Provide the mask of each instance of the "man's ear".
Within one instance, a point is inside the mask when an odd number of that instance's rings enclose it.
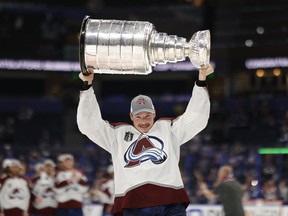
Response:
[[[133,123],[133,114],[132,113],[128,114],[130,115],[130,119]]]

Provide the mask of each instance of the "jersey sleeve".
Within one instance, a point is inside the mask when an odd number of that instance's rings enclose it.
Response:
[[[179,145],[181,145],[185,143],[191,139],[205,128],[208,122],[210,114],[210,101],[208,91],[206,87],[200,87],[195,84],[193,89],[192,94],[185,111],[182,115],[175,119],[172,123],[172,132],[177,138]]]
[[[86,175],[79,171],[77,172],[79,173],[77,173],[79,177],[78,176],[78,180],[77,182],[79,190],[81,193],[85,193],[87,192],[89,188],[88,187],[88,180],[86,176]]]
[[[114,139],[115,141],[115,135],[114,131],[113,126],[106,121],[102,119],[101,111],[92,87],[87,90],[80,92],[80,96],[77,111],[77,121],[78,127],[81,133],[85,135],[92,141],[107,151],[110,152],[111,149],[110,146]]]

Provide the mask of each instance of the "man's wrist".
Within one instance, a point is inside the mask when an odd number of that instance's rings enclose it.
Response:
[[[206,79],[206,73],[201,73],[200,71],[198,78],[200,80],[201,80],[205,81]]]
[[[88,81],[83,81],[83,83],[81,89],[83,91],[88,90],[92,85],[93,84],[89,84]]]
[[[206,80],[197,80],[196,83],[197,86],[202,87],[206,87],[207,85],[207,84]]]

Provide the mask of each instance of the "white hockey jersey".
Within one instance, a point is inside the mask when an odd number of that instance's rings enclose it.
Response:
[[[83,173],[77,170],[76,175],[78,180],[77,181],[73,180],[72,182],[69,181],[75,171],[70,170],[67,170],[63,171],[58,171],[55,178],[55,187],[54,189],[56,193],[56,199],[58,203],[58,207],[61,208],[81,208],[83,204],[84,196],[84,194],[88,191],[87,178]]]
[[[114,185],[114,180],[112,179],[107,179],[109,180],[105,180],[100,183],[100,187],[96,192],[99,198],[99,202],[103,204],[108,204],[113,205],[114,203]]]
[[[30,201],[30,195],[31,197],[29,186],[29,180],[24,177],[18,176],[20,177],[12,177],[8,176],[0,180],[2,181],[1,182],[0,197],[0,202],[2,210],[12,209],[17,208],[21,209],[25,212],[29,211],[28,210],[29,205]]]
[[[191,98],[184,113],[176,119],[158,119],[148,133],[144,134],[137,130],[134,126],[127,124],[121,124],[113,125],[102,119],[101,112],[92,87],[85,91],[80,91],[80,98],[77,113],[77,121],[79,130],[91,140],[111,154],[114,168],[115,192],[114,211],[116,216],[121,214],[123,208],[140,208],[182,202],[188,205],[189,199],[182,180],[178,164],[180,156],[180,146],[188,141],[206,127],[210,113],[210,102],[208,92],[205,87],[200,87],[195,84]]]
[[[55,178],[56,177],[47,175],[45,172],[41,172],[41,174],[37,177],[32,179],[32,185],[31,183],[32,191],[33,195],[34,195],[40,198],[41,200],[41,202],[32,202],[33,206],[37,209],[41,209],[48,208],[48,207],[55,208],[57,207],[56,194],[54,188],[54,182]]]

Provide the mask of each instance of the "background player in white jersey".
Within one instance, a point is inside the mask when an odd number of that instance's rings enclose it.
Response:
[[[35,216],[55,216],[56,214],[56,209],[57,205],[56,196],[54,188],[55,174],[55,169],[56,165],[53,160],[47,159],[42,163],[43,167],[43,170],[36,176],[31,179],[31,189],[32,193],[31,204],[32,204],[30,212]]]
[[[106,172],[103,173],[102,176],[97,183],[98,184],[97,187],[92,190],[91,193],[98,198],[98,200],[102,205],[103,203],[103,212],[102,216],[111,216],[113,215],[114,195],[114,175],[113,166],[111,165],[109,165]]]
[[[147,96],[143,95],[139,95],[131,101],[130,116],[133,125],[127,124],[112,124],[102,119],[101,112],[92,87],[91,88],[94,75],[92,70],[87,77],[80,73],[79,76],[84,82],[80,96],[77,113],[77,121],[79,130],[94,142],[111,154],[114,168],[115,193],[114,208],[115,215],[133,216],[150,215],[165,215],[182,216],[186,215],[186,208],[189,203],[189,198],[183,184],[179,167],[180,151],[180,146],[191,139],[206,127],[210,114],[210,102],[208,92],[206,88],[206,75],[214,71],[211,65],[207,65],[199,70],[199,74],[198,79],[194,85],[192,95],[184,113],[175,119],[159,119],[155,122],[156,112],[152,100]]]
[[[58,204],[56,216],[83,216],[83,209],[82,211],[84,196],[88,190],[88,184],[87,178],[84,174],[74,167],[74,159],[73,155],[69,154],[62,154],[58,156],[58,161],[60,164],[60,170],[56,174],[55,185],[56,197]]]
[[[29,179],[22,175],[21,170],[22,166],[19,160],[15,159],[11,159],[4,161],[5,163],[3,167],[6,173],[0,180],[0,186],[1,184],[0,193],[0,201],[1,211],[3,215],[8,216],[28,216],[28,211],[30,200],[30,196]]]

